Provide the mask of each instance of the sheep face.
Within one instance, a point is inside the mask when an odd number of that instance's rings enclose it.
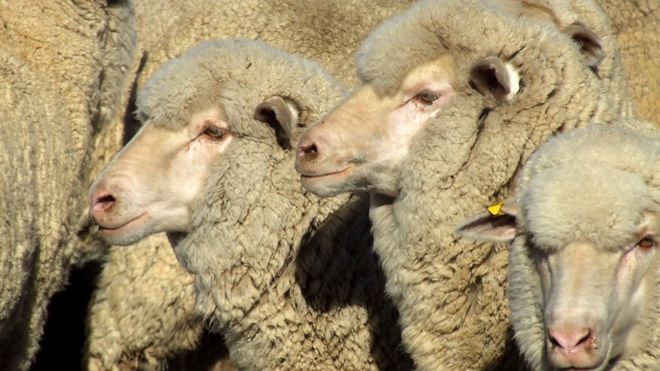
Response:
[[[540,349],[544,348],[545,358],[552,367],[560,369],[578,369],[601,370],[617,357],[634,352],[645,345],[635,333],[640,331],[639,320],[649,308],[654,290],[656,270],[660,268],[657,237],[660,233],[660,219],[656,211],[643,215],[635,231],[626,238],[627,242],[620,246],[603,246],[588,240],[570,242],[561,247],[540,245],[533,241],[544,232],[533,233],[524,227],[513,243],[509,264],[509,297],[511,302],[512,320],[517,339],[529,362],[540,370]],[[501,215],[481,214],[458,227],[458,233],[477,239],[505,241],[513,239],[515,234],[517,207],[508,202],[502,210]],[[534,319],[530,315],[531,307],[536,307],[541,318]],[[537,293],[530,298],[531,291]]]
[[[165,231],[186,231],[190,222],[191,206],[198,194],[211,165],[219,159],[233,139],[223,112],[218,106],[196,111],[187,123],[179,127],[165,126],[157,122],[148,121],[131,141],[98,176],[91,187],[89,199],[90,216],[99,227],[99,233],[102,238],[113,244],[123,245],[130,244],[150,234]]]
[[[459,73],[453,56],[446,54],[412,69],[393,92],[385,93],[367,82],[305,133],[299,144],[295,168],[301,175],[303,186],[320,196],[330,196],[344,192],[369,190],[390,196],[397,196],[399,191],[402,165],[409,156],[411,145],[420,132],[431,124],[442,127],[461,139],[447,138],[447,150],[452,153],[451,145],[469,143],[480,120],[480,112],[485,109],[465,100],[464,89],[470,89],[497,102],[509,102],[519,90],[519,76],[513,63],[491,56],[475,62],[471,69],[460,71],[472,87],[458,83]]]
[[[202,192],[211,167],[239,163],[258,155],[264,164],[272,153],[281,156],[291,147],[291,140],[299,138],[307,120],[316,120],[318,113],[344,94],[341,85],[319,66],[271,47],[264,43],[243,39],[205,41],[188,50],[180,57],[169,61],[151,76],[137,96],[137,118],[144,123],[143,128],[99,175],[91,187],[89,198],[89,215],[98,224],[100,236],[108,242],[119,245],[132,243],[150,234],[158,232],[190,232],[191,210]],[[318,95],[327,97],[327,101],[308,99]],[[250,173],[257,177],[255,168]]]
[[[622,354],[635,339],[630,336],[650,289],[651,281],[647,273],[656,252],[655,230],[650,230],[650,224],[646,224],[629,244],[616,251],[604,251],[594,244],[577,242],[569,244],[559,251],[550,252],[532,248],[536,268],[539,275],[543,295],[544,317],[547,338],[546,347],[549,362],[553,367],[560,368],[600,369],[606,366],[609,360]]]
[[[303,186],[320,195],[328,196],[348,191],[374,189],[386,194],[396,194],[399,169],[412,140],[429,121],[436,116],[449,101],[454,93],[452,86],[455,70],[453,59],[447,55],[418,67],[408,74],[397,91],[388,95],[379,94],[371,85],[365,84],[306,133],[300,142],[295,167],[301,175]]]
[[[513,241],[509,258],[509,295],[512,322],[517,340],[529,363],[536,369],[546,369],[544,364],[559,369],[579,369],[602,370],[618,357],[633,354],[646,346],[640,319],[652,317],[649,312],[655,306],[653,298],[660,261],[657,239],[660,232],[660,209],[652,180],[631,172],[597,164],[583,165],[606,151],[626,154],[634,164],[646,152],[620,149],[614,139],[598,148],[587,146],[588,138],[575,144],[572,153],[559,145],[546,147],[566,157],[541,156],[526,167],[519,179],[524,185],[518,189],[517,201],[506,201],[504,205],[469,219],[456,229],[459,234],[479,240]],[[573,156],[577,163],[560,166],[556,164]],[[550,162],[557,167],[545,168]],[[528,174],[539,171],[528,179]]]

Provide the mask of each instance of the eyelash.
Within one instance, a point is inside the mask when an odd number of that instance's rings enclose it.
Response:
[[[220,141],[223,140],[226,135],[228,131],[226,129],[215,126],[208,126],[203,132],[202,134],[210,140],[216,141]]]
[[[440,93],[429,90],[422,90],[422,91],[413,97],[412,99],[416,102],[424,106],[428,106],[432,105],[435,101],[441,97]]]
[[[635,246],[638,247],[644,250],[649,250],[655,247],[656,246],[656,242],[653,237],[649,236],[646,236],[638,241]]]

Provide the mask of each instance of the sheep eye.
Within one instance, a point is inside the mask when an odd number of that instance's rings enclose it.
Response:
[[[637,244],[637,246],[645,250],[648,250],[654,247],[656,243],[656,241],[651,237],[643,237]]]
[[[428,106],[432,104],[440,97],[440,94],[429,90],[423,90],[414,97],[415,101],[416,101],[424,105]]]
[[[206,136],[213,140],[222,140],[224,137],[226,133],[226,129],[221,128],[216,126],[208,126],[203,133]]]

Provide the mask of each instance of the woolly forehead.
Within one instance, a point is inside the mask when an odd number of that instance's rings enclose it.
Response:
[[[569,38],[553,37],[554,30],[547,26],[530,23],[520,19],[513,19],[491,4],[473,0],[427,0],[418,3],[405,12],[383,23],[365,40],[358,53],[357,61],[359,78],[364,82],[372,84],[379,93],[389,94],[395,91],[407,73],[415,67],[433,60],[443,54],[452,54],[459,69],[459,76],[468,76],[467,70],[484,57],[496,54],[505,60],[528,46],[534,46],[531,49],[555,55],[547,59],[556,59],[562,53],[573,49]]]
[[[644,123],[632,120],[618,122],[617,125],[592,125],[588,127],[575,129],[551,138],[531,156],[517,180],[517,188],[522,189],[527,188],[527,183],[538,174],[557,167],[570,167],[582,163],[603,168],[614,168],[625,172],[637,174],[654,189],[660,189],[660,133],[654,128],[645,127]]]
[[[640,175],[613,168],[583,164],[578,164],[573,166],[563,166],[551,169],[536,175],[529,183],[527,188],[519,195],[519,202],[523,207],[520,221],[531,234],[534,242],[538,247],[552,250],[559,249],[571,242],[589,242],[609,251],[624,249],[632,243],[637,242],[644,227],[658,227],[647,225],[649,215],[660,215],[660,199]]]
[[[205,41],[188,50],[181,56],[166,63],[151,77],[138,97],[138,116],[143,122],[148,120],[157,125],[162,125],[175,129],[185,126],[196,111],[220,105],[233,130],[239,133],[248,127],[240,127],[253,120],[252,115],[257,105],[273,95],[291,98],[299,105],[303,121],[313,121],[344,93],[341,84],[315,63],[296,57],[258,41],[240,39]]]

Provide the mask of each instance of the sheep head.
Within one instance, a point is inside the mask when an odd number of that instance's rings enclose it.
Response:
[[[657,135],[644,138],[627,130],[589,128],[574,131],[554,139],[533,156],[519,177],[518,196],[461,223],[457,229],[458,234],[478,240],[513,241],[509,261],[509,296],[516,339],[527,359],[537,370],[549,366],[560,369],[574,368],[600,370],[621,356],[633,355],[652,341],[645,333],[645,322],[652,318],[660,266],[659,238],[660,234],[660,184],[657,179],[659,158]]]
[[[329,99],[340,97],[340,85],[314,64],[293,58],[262,43],[239,40],[205,42],[166,64],[148,81],[138,98],[138,117],[143,123],[141,130],[98,176],[91,187],[89,198],[90,216],[99,227],[99,235],[111,244],[127,245],[156,232],[186,232],[190,230],[192,210],[196,201],[203,195],[203,187],[211,168],[219,162],[240,162],[233,154],[241,152],[240,147],[257,145],[264,147],[262,163],[291,149],[291,141],[298,141],[305,121],[300,118],[313,118],[319,103],[312,101],[309,90],[315,89],[318,94],[327,91]]]
[[[363,44],[358,55],[358,71],[363,85],[307,131],[298,146],[296,167],[306,188],[322,196],[354,191],[367,190],[396,197],[404,187],[407,169],[418,169],[431,158],[444,165],[434,177],[449,179],[486,146],[503,148],[511,158],[525,159],[544,138],[556,129],[581,125],[579,115],[567,115],[564,122],[547,120],[556,127],[541,128],[544,124],[534,122],[547,114],[547,105],[569,105],[578,89],[598,91],[601,87],[570,38],[548,25],[515,19],[498,7],[488,3],[467,1],[423,1],[377,28]],[[605,110],[596,98],[581,107],[583,118]],[[497,137],[514,139],[504,145],[496,145]],[[526,137],[533,143],[521,143]],[[474,18],[471,27],[464,25]]]
[[[196,111],[189,120],[176,129],[167,127],[158,122],[147,121],[131,141],[97,177],[90,190],[90,215],[99,227],[99,235],[110,243],[124,245],[133,243],[153,233],[168,231],[186,231],[190,221],[191,205],[199,193],[211,165],[219,159],[233,139],[229,125],[221,108],[216,106]]]

